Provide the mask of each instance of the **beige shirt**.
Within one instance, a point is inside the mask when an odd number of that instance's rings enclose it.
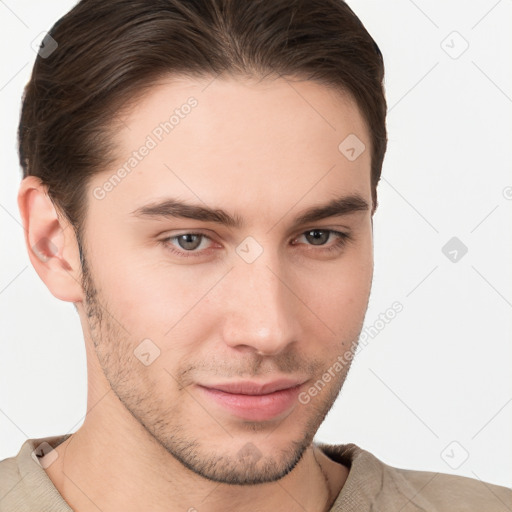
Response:
[[[348,477],[330,512],[420,512],[512,512],[512,489],[487,483],[474,479],[440,473],[400,469],[386,465],[373,455],[353,444],[333,445],[317,443],[318,447],[332,459],[350,468]],[[73,512],[59,493],[33,453],[36,447],[45,441],[54,448],[70,435],[70,434],[27,440],[21,447],[17,455],[0,461],[0,512]]]

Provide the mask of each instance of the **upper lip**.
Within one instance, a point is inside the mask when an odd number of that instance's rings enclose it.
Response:
[[[267,394],[286,389],[296,387],[304,383],[304,379],[300,380],[294,379],[280,379],[278,380],[270,381],[265,383],[252,381],[242,381],[221,383],[202,385],[204,387],[234,394],[261,395]]]

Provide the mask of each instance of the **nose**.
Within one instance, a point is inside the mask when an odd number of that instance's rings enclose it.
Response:
[[[290,290],[294,288],[291,278],[278,262],[276,258],[264,257],[265,252],[255,262],[238,261],[228,277],[224,290],[228,296],[223,298],[227,307],[222,311],[223,321],[223,340],[229,346],[235,348],[249,347],[260,355],[275,355],[286,349],[289,345],[298,341],[299,331],[299,320],[303,306]]]

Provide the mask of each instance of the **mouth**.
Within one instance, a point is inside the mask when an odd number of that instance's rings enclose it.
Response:
[[[279,418],[285,415],[297,402],[300,389],[306,380],[277,380],[266,383],[261,383],[245,381],[203,385],[197,385],[198,389],[208,400],[227,413],[249,421],[266,421]]]

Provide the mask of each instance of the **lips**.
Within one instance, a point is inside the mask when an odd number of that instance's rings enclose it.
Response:
[[[301,385],[305,380],[301,380],[279,379],[281,380],[276,380],[265,383],[260,383],[248,381],[231,382],[220,384],[203,385],[205,387],[233,394],[254,395],[261,395],[273,393],[278,391],[295,387]]]
[[[245,381],[210,384],[196,386],[209,402],[214,404],[225,412],[243,419],[251,421],[265,421],[281,417],[297,404],[297,399],[301,386],[306,380],[298,380],[282,379],[264,383]]]

